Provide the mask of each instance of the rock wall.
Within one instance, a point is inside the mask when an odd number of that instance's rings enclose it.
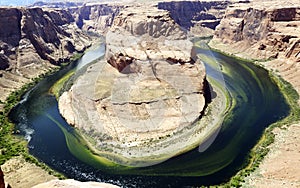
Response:
[[[120,5],[116,5],[98,4],[83,4],[85,5],[74,8],[69,9],[75,19],[77,27],[85,31],[89,31],[102,34],[106,32],[108,28],[112,25],[114,18],[119,12],[122,7],[124,6]]]
[[[299,64],[300,60],[300,2],[291,0],[282,2],[276,1],[254,2],[247,4],[236,4],[227,9],[224,19],[222,19],[220,24],[217,28],[213,40],[209,43],[213,48],[217,48],[228,53],[248,59],[263,60],[267,62],[262,63],[266,68],[277,71],[280,75],[294,86],[299,93],[300,91],[300,82],[298,78],[300,70]]]
[[[168,10],[171,16],[175,21],[178,24],[185,29],[192,31],[193,34],[204,36],[213,35],[213,31],[220,22],[225,13],[225,9],[232,3],[229,1],[174,1],[172,2],[158,2],[158,8],[161,9]]]
[[[86,48],[86,47],[91,45],[90,39],[91,38],[78,29],[71,14],[67,11],[62,9],[21,8],[0,8],[0,87],[0,91],[1,95],[0,100],[3,102],[10,92],[15,89],[20,87],[31,79],[44,72],[50,69],[51,66],[58,65],[63,62],[69,61],[70,57],[76,52],[83,52]]]
[[[237,4],[234,6],[227,9],[225,16],[216,30],[213,42],[219,41],[226,44],[232,44],[233,50],[237,53],[245,52],[246,53],[255,59],[267,59],[280,57],[291,58],[296,61],[300,61],[299,49],[300,35],[299,29],[300,23],[300,7],[292,6],[285,7],[281,5],[276,7],[274,5],[267,8],[267,5],[259,5],[251,4],[247,6]]]

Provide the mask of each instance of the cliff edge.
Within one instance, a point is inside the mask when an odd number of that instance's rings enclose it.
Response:
[[[0,99],[3,103],[11,91],[19,88],[26,83],[30,82],[32,79],[54,67],[54,65],[59,65],[64,62],[68,62],[74,53],[79,52],[83,52],[87,47],[91,45],[90,39],[91,38],[78,29],[72,16],[69,12],[62,9],[20,8],[9,8],[1,7],[0,11],[0,91],[1,95]]]
[[[298,92],[300,91],[299,73],[300,69],[298,65],[300,61],[300,2],[292,0],[290,1],[266,1],[262,2],[252,1],[250,3],[242,4],[237,3],[231,6],[227,9],[224,17],[216,28],[215,35],[209,45],[220,50],[247,59],[261,60],[265,61],[262,65],[269,69],[277,70],[279,74],[293,85]]]
[[[62,95],[59,100],[59,108],[61,113],[69,123],[79,129],[88,140],[92,139],[94,144],[89,143],[97,153],[113,150],[114,156],[109,158],[124,165],[135,166],[146,166],[158,163],[182,152],[199,141],[190,144],[189,135],[189,131],[184,131],[192,128],[200,118],[205,106],[205,100],[204,93],[206,85],[204,65],[193,56],[193,44],[188,39],[186,31],[173,21],[167,11],[159,10],[155,7],[126,7],[115,19],[112,26],[106,36],[106,61],[101,61],[87,68],[86,73],[79,77],[70,90]],[[115,160],[116,155],[128,159],[125,161]]]

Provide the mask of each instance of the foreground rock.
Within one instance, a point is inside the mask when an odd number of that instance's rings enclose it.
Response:
[[[19,88],[26,83],[30,82],[32,78],[34,78],[50,69],[55,65],[60,65],[61,63],[69,61],[72,55],[77,52],[83,52],[87,46],[91,45],[90,38],[78,29],[72,16],[69,12],[61,9],[22,8],[0,8],[0,91],[1,92],[0,101],[4,101],[11,91]]]
[[[40,167],[39,167],[34,164],[27,162],[26,162],[24,158],[20,156],[12,158],[11,159],[7,161],[2,165],[2,169],[5,176],[5,181],[9,183],[10,184],[12,188],[30,188],[38,184],[55,179],[57,179],[57,178],[50,174]]]
[[[188,40],[186,32],[170,18],[168,12],[151,7],[129,7],[120,13],[115,19],[112,27],[106,36],[106,62],[102,61],[87,68],[87,72],[78,79],[70,90],[62,95],[59,100],[59,108],[61,113],[70,124],[78,128],[88,140],[92,139],[94,144],[90,144],[96,152],[113,150],[114,156],[107,157],[123,165],[138,166],[145,166],[155,164],[184,151],[198,143],[203,137],[192,142],[189,140],[191,135],[183,135],[190,131],[183,131],[193,128],[203,112],[205,104],[205,70],[203,65],[193,57],[192,43]],[[120,162],[119,156],[126,159]]]
[[[83,188],[81,187],[90,188],[119,188],[119,186],[114,185],[106,183],[92,182],[82,182],[71,179],[66,179],[68,180],[54,180],[44,183],[35,186],[32,188],[71,188],[69,187],[76,188]]]

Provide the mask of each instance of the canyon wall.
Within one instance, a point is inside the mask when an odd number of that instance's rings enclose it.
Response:
[[[299,2],[279,2],[268,1],[257,3],[253,2],[248,4],[235,4],[227,9],[224,17],[221,21],[219,26],[217,26],[214,37],[210,44],[213,48],[217,48],[228,53],[236,55],[244,58],[268,61],[262,64],[270,69],[275,69],[288,81],[292,83],[295,88],[299,91],[300,85],[298,79],[300,67],[298,65],[300,61],[300,6]]]
[[[118,14],[120,10],[124,6],[120,5],[116,5],[98,4],[85,4],[79,7],[71,8],[69,10],[75,19],[77,27],[85,31],[93,32],[103,34],[107,31],[108,27],[112,25],[114,18]]]
[[[185,29],[190,31],[194,34],[202,36],[212,36],[215,28],[220,22],[223,17],[225,13],[225,9],[232,3],[229,1],[176,1],[172,2],[158,2],[158,9],[163,9],[169,11],[171,16],[175,21],[178,24]]]
[[[55,65],[60,65],[61,63],[69,61],[72,55],[77,52],[83,52],[87,47],[91,45],[90,37],[88,36],[78,29],[71,14],[67,11],[60,9],[23,8],[22,8],[0,8],[0,87],[0,91],[1,95],[0,100],[4,101],[10,92],[20,87],[31,80],[33,78],[48,70]]]

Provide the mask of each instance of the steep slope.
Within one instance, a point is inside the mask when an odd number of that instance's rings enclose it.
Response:
[[[4,101],[10,92],[20,87],[38,75],[48,70],[55,65],[59,65],[63,62],[67,62],[74,53],[83,51],[86,47],[91,45],[90,38],[77,28],[71,14],[67,11],[60,9],[46,9],[44,10],[40,8],[0,8],[0,87],[0,91],[1,95],[0,100]]]
[[[275,69],[300,92],[300,83],[298,77],[300,74],[300,68],[297,62],[300,62],[300,3],[295,1],[283,2],[265,1],[267,2],[244,4],[236,4],[226,10],[226,13],[220,24],[217,28],[213,40],[209,43],[212,47],[221,49],[221,50],[244,58],[270,60],[263,64],[271,69]]]
[[[122,9],[123,5],[119,5],[97,4],[83,4],[85,5],[69,9],[75,20],[78,27],[79,28],[85,31],[88,31],[102,34],[106,32],[108,28],[112,25],[114,18],[119,13],[120,9]]]
[[[215,28],[220,22],[225,13],[225,9],[233,2],[227,1],[172,1],[170,2],[158,2],[158,8],[161,9],[168,10],[171,16],[175,21],[178,24],[185,29],[190,30],[194,34],[202,36],[212,36]]]

